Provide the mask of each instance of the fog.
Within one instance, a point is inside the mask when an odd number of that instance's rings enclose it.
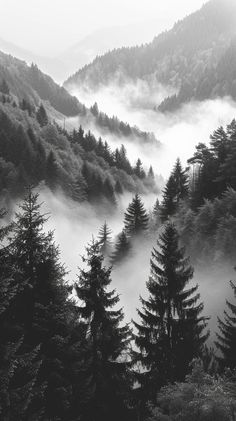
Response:
[[[177,157],[180,157],[184,165],[194,152],[196,144],[200,142],[208,143],[210,134],[220,126],[229,124],[236,115],[236,103],[228,97],[200,102],[195,101],[184,105],[179,109],[173,113],[166,113],[164,114],[154,110],[161,102],[164,98],[174,92],[173,88],[143,81],[138,81],[134,83],[127,83],[121,86],[115,82],[94,92],[85,88],[81,89],[77,87],[72,88],[70,91],[89,107],[97,102],[99,109],[105,112],[110,116],[115,115],[121,120],[134,126],[138,126],[141,130],[154,133],[157,139],[162,143],[162,147],[151,145],[141,145],[123,138],[122,139],[109,135],[104,136],[113,147],[123,143],[125,144],[129,158],[133,163],[138,156],[140,156],[145,166],[153,165],[156,174],[160,174],[167,178],[172,168]],[[102,132],[96,127],[92,127],[95,134],[104,137]],[[74,126],[78,127],[78,121],[77,119]]]
[[[140,24],[140,30],[135,32],[137,36],[137,43],[140,39],[140,31],[142,31],[143,38],[142,42],[148,41],[145,37],[151,20],[153,29],[156,22],[156,36],[161,30],[169,28],[177,20],[199,8],[205,0],[178,0],[178,4],[173,0],[167,0],[164,2],[160,0],[148,0],[144,1],[126,0],[101,0],[98,2],[95,0],[88,0],[85,2],[81,0],[57,0],[56,4],[52,1],[42,0],[39,2],[35,0],[22,0],[18,2],[14,0],[1,1],[0,32],[0,37],[5,38],[5,40],[10,41],[39,55],[46,55],[53,57],[88,35],[101,28],[114,27],[127,25]],[[124,45],[126,45],[126,39],[124,39]]]
[[[219,126],[229,124],[236,114],[236,103],[229,98],[210,100],[203,102],[194,102],[184,105],[174,113],[162,114],[154,110],[154,106],[159,104],[167,94],[171,94],[172,88],[158,85],[149,87],[147,83],[139,81],[134,84],[130,83],[125,84],[121,87],[115,83],[94,93],[87,90],[74,90],[79,99],[89,106],[97,102],[100,110],[105,111],[109,116],[115,115],[132,125],[136,125],[142,130],[154,132],[156,138],[161,141],[162,145],[143,145],[132,140],[109,135],[103,136],[111,146],[116,147],[122,143],[126,146],[132,164],[139,155],[145,166],[152,164],[156,174],[160,174],[167,178],[177,157],[181,157],[184,166],[193,153],[197,142],[208,142],[210,134]],[[99,227],[106,221],[113,232],[114,238],[122,229],[124,212],[133,195],[124,195],[115,213],[98,212],[89,205],[70,204],[61,197],[53,197],[47,193],[45,200],[53,216],[50,222],[51,226],[56,226],[55,239],[60,245],[62,253],[62,259],[71,270],[70,279],[75,279],[76,268],[82,264],[81,256],[87,243],[97,236]],[[151,251],[157,240],[158,233],[136,245],[134,254],[120,267],[114,269],[112,275],[113,283],[120,295],[121,303],[125,311],[126,320],[137,319],[136,309],[140,306],[139,297],[147,295],[146,284],[149,276]],[[214,341],[218,316],[222,316],[225,308],[225,299],[231,297],[232,293],[228,282],[234,278],[234,269],[226,264],[218,266],[213,262],[212,267],[205,268],[201,265],[196,265],[193,283],[198,283],[202,299],[205,305],[204,315],[212,317],[209,324],[212,334],[210,338],[210,344]],[[150,195],[143,198],[146,208],[151,211],[156,199],[156,195]],[[71,127],[76,127],[79,123],[77,119],[65,122]],[[101,133],[98,127],[92,126],[92,130],[97,136]],[[91,129],[91,122],[87,127]]]
[[[60,246],[61,260],[69,271],[67,278],[70,282],[76,282],[79,271],[78,267],[83,267],[82,257],[85,253],[85,248],[92,239],[97,237],[99,228],[106,220],[113,233],[113,239],[120,232],[123,226],[123,214],[133,195],[125,195],[120,202],[117,209],[113,214],[108,213],[105,208],[102,212],[87,204],[80,204],[70,201],[59,194],[54,195],[45,189],[40,192],[40,199],[44,202],[42,211],[51,213],[51,217],[46,224],[46,230],[55,230],[54,234],[56,243]],[[136,309],[140,307],[139,296],[147,297],[146,283],[150,273],[150,261],[152,248],[156,245],[156,241],[159,233],[154,233],[146,238],[136,242],[131,255],[121,266],[115,267],[112,272],[112,281],[111,288],[116,288],[120,298],[119,306],[123,306],[125,314],[125,319],[128,323],[133,319],[137,320],[137,313]],[[211,330],[210,344],[214,342],[217,323],[217,317],[223,315],[226,299],[232,299],[232,291],[229,285],[229,281],[235,279],[234,269],[225,264],[217,265],[213,262],[212,266],[207,268],[196,264],[193,284],[198,284],[201,298],[205,305],[204,315],[212,317],[208,325]],[[144,197],[145,207],[150,210],[153,204],[154,197]]]

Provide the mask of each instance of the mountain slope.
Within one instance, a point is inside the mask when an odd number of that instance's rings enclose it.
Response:
[[[66,81],[63,85],[68,89],[73,86],[84,84],[88,87],[93,89],[113,81],[119,75],[119,81],[143,79],[148,80],[155,78],[157,82],[175,87],[178,91],[177,95],[167,99],[163,104],[157,104],[163,111],[176,107],[181,103],[195,99],[213,98],[217,96],[230,95],[236,98],[235,86],[236,78],[235,73],[229,73],[229,66],[224,65],[226,56],[228,62],[234,63],[236,55],[235,49],[236,23],[236,3],[231,0],[211,0],[199,10],[174,25],[173,29],[157,36],[152,43],[138,47],[117,49],[95,59],[91,64],[84,67]]]
[[[37,66],[33,64],[29,66],[24,62],[11,56],[0,52],[0,72],[1,78],[6,80],[10,87],[12,93],[21,99],[26,99],[37,107],[42,100],[46,101],[58,112],[69,118],[77,116],[81,124],[88,126],[94,125],[98,127],[103,134],[111,133],[121,137],[127,137],[133,140],[137,140],[145,142],[157,142],[153,134],[144,132],[135,127],[132,127],[128,124],[119,120],[114,117],[110,117],[92,107],[91,109],[86,108],[83,104],[79,102],[77,98],[69,94],[65,88],[60,86],[54,82],[52,78],[46,75],[39,70]]]
[[[34,66],[29,67],[24,63],[10,56],[0,53],[0,193],[0,197],[5,199],[19,196],[23,193],[24,187],[30,184],[34,185],[45,184],[53,191],[61,191],[66,195],[80,202],[85,200],[98,204],[107,202],[114,206],[116,202],[116,196],[124,191],[137,192],[152,191],[156,189],[154,177],[141,177],[127,159],[126,152],[123,147],[119,148],[112,152],[106,142],[101,139],[97,140],[91,132],[85,133],[82,128],[70,134],[55,122],[55,118],[62,119],[64,115],[60,112],[64,106],[67,113],[72,112],[74,106],[77,113],[80,106],[79,102],[64,89],[55,84],[52,79],[47,77]]]

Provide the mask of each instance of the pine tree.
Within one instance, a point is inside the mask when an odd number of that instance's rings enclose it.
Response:
[[[134,172],[138,178],[142,179],[146,177],[145,171],[144,171],[141,160],[140,161],[139,157],[134,168]]]
[[[148,229],[149,219],[149,218],[139,195],[137,193],[129,205],[126,211],[124,220],[125,230],[128,236],[134,237],[143,233]]]
[[[184,249],[180,248],[177,231],[173,225],[169,223],[165,228],[157,244],[159,249],[153,248],[151,264],[151,274],[147,286],[150,297],[146,300],[141,297],[142,309],[138,311],[142,323],[134,323],[137,330],[135,341],[139,351],[134,352],[134,363],[140,363],[143,368],[137,376],[141,386],[142,400],[155,399],[156,391],[162,386],[170,381],[182,381],[189,370],[189,364],[193,358],[200,355],[207,337],[203,332],[206,324],[206,318],[202,317],[203,305],[198,303],[200,297],[197,292],[198,286],[187,287],[193,276],[193,269],[189,264],[189,259],[184,257]]]
[[[45,109],[43,105],[42,106],[42,103],[37,111],[36,116],[37,120],[41,127],[46,126],[48,123],[48,117]]]
[[[99,231],[98,237],[98,241],[100,245],[100,250],[102,254],[104,257],[108,257],[110,253],[112,244],[112,238],[111,236],[112,232],[108,225],[106,221],[105,222],[102,226]]]
[[[165,188],[163,192],[163,199],[161,207],[161,216],[163,223],[176,212],[181,199],[182,200],[188,196],[188,177],[182,167],[179,159],[177,159],[176,163],[170,176],[168,180]]]
[[[111,270],[103,266],[103,257],[100,252],[98,243],[94,243],[87,248],[87,255],[84,261],[88,265],[88,270],[81,270],[76,288],[77,296],[82,305],[78,307],[79,313],[84,320],[87,326],[87,360],[85,363],[85,377],[84,384],[89,385],[87,393],[87,404],[84,405],[82,420],[106,421],[115,420],[128,419],[128,413],[126,405],[127,394],[129,390],[129,372],[127,360],[127,348],[129,343],[130,331],[127,325],[120,326],[124,318],[122,310],[111,310],[119,302],[119,298],[115,291],[107,291],[111,281]]]
[[[232,369],[236,369],[236,305],[226,301],[228,308],[230,312],[224,311],[224,320],[218,318],[218,325],[220,333],[217,334],[217,338],[216,345],[220,351],[222,355],[219,359],[220,363],[225,367]],[[233,291],[235,299],[236,297],[236,288],[235,284],[231,280],[231,287]]]
[[[163,199],[161,205],[161,218],[162,222],[164,222],[171,216],[173,216],[176,210],[175,193],[176,193],[174,177],[171,175],[168,180],[164,190],[163,193]]]
[[[131,248],[131,245],[129,240],[124,230],[119,235],[117,241],[115,245],[115,249],[111,256],[111,261],[112,265],[116,265],[121,263],[123,260],[129,256]]]
[[[15,316],[24,333],[24,340],[22,346],[24,353],[34,352],[35,347],[40,346],[39,358],[43,361],[39,371],[39,382],[46,385],[44,401],[45,411],[45,418],[66,419],[72,397],[69,371],[70,363],[66,358],[68,351],[68,341],[70,341],[71,330],[69,322],[73,318],[74,306],[68,300],[68,288],[64,281],[65,271],[59,260],[59,250],[54,244],[52,232],[44,233],[44,227],[47,217],[41,214],[38,202],[38,195],[29,190],[28,194],[20,207],[20,212],[17,213],[11,237],[10,251],[13,263],[19,271],[26,285],[15,302]],[[39,408],[44,404],[36,399],[35,408]]]
[[[27,419],[36,419],[40,420],[40,413],[42,409],[38,412],[32,408],[32,401],[41,394],[43,393],[43,389],[36,386],[39,369],[41,365],[41,361],[38,357],[40,347],[36,347],[29,352],[24,352],[22,348],[24,331],[19,322],[15,308],[15,303],[21,296],[27,285],[25,280],[15,266],[7,243],[6,238],[12,226],[8,227],[0,228],[0,241],[5,241],[0,250],[0,263],[1,267],[0,276],[0,335],[1,339],[0,344],[0,416],[2,421],[16,420],[23,421]],[[2,218],[4,213],[0,212]]]

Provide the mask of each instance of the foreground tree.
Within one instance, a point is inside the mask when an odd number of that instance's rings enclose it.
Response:
[[[94,243],[87,248],[87,255],[84,261],[88,265],[88,270],[81,270],[76,288],[77,296],[82,305],[78,307],[79,313],[85,322],[87,329],[87,348],[86,359],[84,369],[85,374],[84,384],[87,388],[84,393],[87,397],[87,402],[83,407],[82,420],[106,421],[115,420],[128,420],[130,415],[127,406],[127,401],[129,389],[129,365],[127,362],[127,355],[130,336],[130,328],[126,325],[121,325],[124,317],[122,310],[111,310],[119,302],[119,298],[115,291],[109,291],[108,288],[111,282],[111,269],[102,266],[103,257],[100,252],[98,243]]]
[[[43,393],[43,389],[36,386],[40,366],[42,362],[39,357],[39,347],[35,347],[32,351],[25,352],[23,346],[24,336],[24,329],[19,323],[15,305],[19,298],[22,294],[26,287],[26,281],[14,265],[11,257],[6,239],[11,227],[2,227],[0,230],[0,242],[1,244],[0,253],[0,335],[1,339],[0,344],[0,418],[4,421],[12,421],[16,419],[20,421],[28,419],[36,420],[41,420],[40,411],[35,410],[32,404],[36,397]],[[0,217],[4,217],[4,212],[0,211]]]
[[[14,303],[14,313],[18,323],[23,332],[24,338],[22,345],[23,353],[31,353],[36,347],[40,347],[39,357],[42,361],[38,378],[38,385],[45,384],[45,393],[42,401],[38,395],[34,403],[34,408],[44,408],[45,419],[69,419],[68,412],[72,401],[71,388],[70,359],[68,359],[68,343],[73,344],[72,336],[75,316],[73,303],[68,301],[68,288],[64,280],[65,270],[59,259],[59,250],[54,244],[52,232],[45,233],[44,227],[47,217],[41,213],[41,206],[38,202],[38,195],[29,190],[28,194],[16,215],[16,220],[13,227],[13,232],[10,238],[11,242],[9,249],[11,255],[12,263],[20,273],[22,281],[26,284]]]
[[[125,230],[128,236],[133,237],[144,233],[148,228],[149,218],[139,195],[137,193],[129,205],[125,214],[124,224],[125,226]]]
[[[236,369],[236,303],[233,304],[227,301],[227,306],[230,312],[224,311],[224,320],[218,318],[218,325],[220,333],[217,334],[217,338],[216,345],[220,351],[222,356],[219,358],[221,365],[232,369]],[[235,299],[236,297],[236,287],[231,280],[231,287],[233,291]]]
[[[143,400],[151,399],[155,400],[156,391],[166,383],[183,380],[188,372],[190,361],[201,354],[203,347],[208,335],[202,333],[206,325],[206,318],[201,316],[204,304],[198,303],[200,297],[197,292],[198,286],[187,287],[193,276],[193,269],[189,264],[189,259],[184,256],[184,249],[179,247],[178,233],[172,224],[168,224],[161,235],[158,243],[158,249],[153,249],[151,264],[151,275],[147,284],[147,288],[150,295],[147,300],[141,298],[142,310],[137,311],[142,323],[134,323],[137,330],[135,341],[139,351],[134,352],[134,364],[141,363],[142,369],[137,378],[141,386],[141,395]]]

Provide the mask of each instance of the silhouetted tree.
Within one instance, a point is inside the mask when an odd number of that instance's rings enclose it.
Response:
[[[78,308],[79,313],[87,325],[87,337],[88,349],[86,354],[87,358],[85,365],[85,384],[89,384],[89,389],[87,392],[87,403],[84,405],[82,419],[89,420],[87,419],[110,421],[111,419],[119,421],[121,419],[128,420],[127,398],[129,390],[129,365],[127,362],[127,348],[129,343],[130,331],[127,325],[121,325],[124,316],[122,310],[111,310],[119,302],[119,298],[115,291],[109,291],[108,288],[111,282],[111,269],[102,266],[103,259],[98,242],[94,243],[87,248],[87,255],[84,259],[85,264],[87,262],[88,270],[80,270],[79,280],[76,286],[76,291],[81,304]]]
[[[218,318],[218,325],[220,333],[217,334],[217,338],[216,345],[222,354],[219,358],[221,365],[232,369],[236,369],[236,305],[228,301],[226,301],[228,309],[231,312],[224,311],[224,320]],[[236,287],[231,280],[231,287],[233,291],[235,299],[236,297]]]
[[[134,363],[141,363],[142,369],[136,376],[141,386],[141,397],[145,402],[148,398],[155,400],[157,390],[166,383],[184,379],[189,370],[189,365],[192,359],[201,355],[204,344],[208,335],[203,333],[207,321],[201,314],[203,310],[203,304],[198,303],[200,296],[197,292],[198,286],[187,287],[193,276],[193,269],[189,264],[189,259],[184,256],[184,249],[179,247],[178,233],[172,224],[167,224],[157,244],[159,249],[154,248],[152,253],[151,268],[151,275],[147,284],[147,288],[150,295],[148,299],[141,298],[142,310],[137,311],[142,323],[134,323],[137,330],[135,341],[139,351],[134,351]]]

